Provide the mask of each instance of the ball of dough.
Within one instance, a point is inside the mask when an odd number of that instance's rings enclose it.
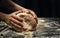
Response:
[[[34,19],[32,15],[25,13],[20,13],[16,15],[20,17],[23,19],[23,23],[22,21],[23,25],[23,29],[26,29],[26,31],[32,30],[35,24],[36,24],[36,20]]]

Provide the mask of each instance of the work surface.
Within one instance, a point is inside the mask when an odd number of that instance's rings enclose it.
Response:
[[[0,38],[60,38],[60,18],[38,18],[38,24],[36,28],[36,31],[31,32],[21,33],[16,32],[13,30],[8,28],[7,24],[4,22],[0,21]]]

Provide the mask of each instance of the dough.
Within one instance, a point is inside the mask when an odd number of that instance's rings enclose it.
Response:
[[[23,30],[28,31],[34,29],[34,25],[36,25],[36,22],[32,15],[25,13],[20,13],[16,15],[22,18],[23,18],[23,23],[22,21],[23,25]]]

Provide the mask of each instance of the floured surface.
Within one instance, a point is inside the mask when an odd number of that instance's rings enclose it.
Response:
[[[12,29],[9,29],[7,25],[3,22],[1,20],[0,25],[0,38],[60,38],[60,18],[39,18],[38,21],[39,19],[36,31],[32,32],[20,33],[16,32]],[[27,33],[28,33],[28,34],[27,35]],[[29,36],[29,34],[30,34],[30,35]]]

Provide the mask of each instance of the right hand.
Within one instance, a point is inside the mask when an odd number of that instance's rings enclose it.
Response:
[[[19,11],[16,12],[14,12],[10,14],[7,14],[5,17],[5,22],[10,25],[13,29],[18,30],[22,30],[23,25],[22,22],[24,20],[15,14],[19,13]]]

